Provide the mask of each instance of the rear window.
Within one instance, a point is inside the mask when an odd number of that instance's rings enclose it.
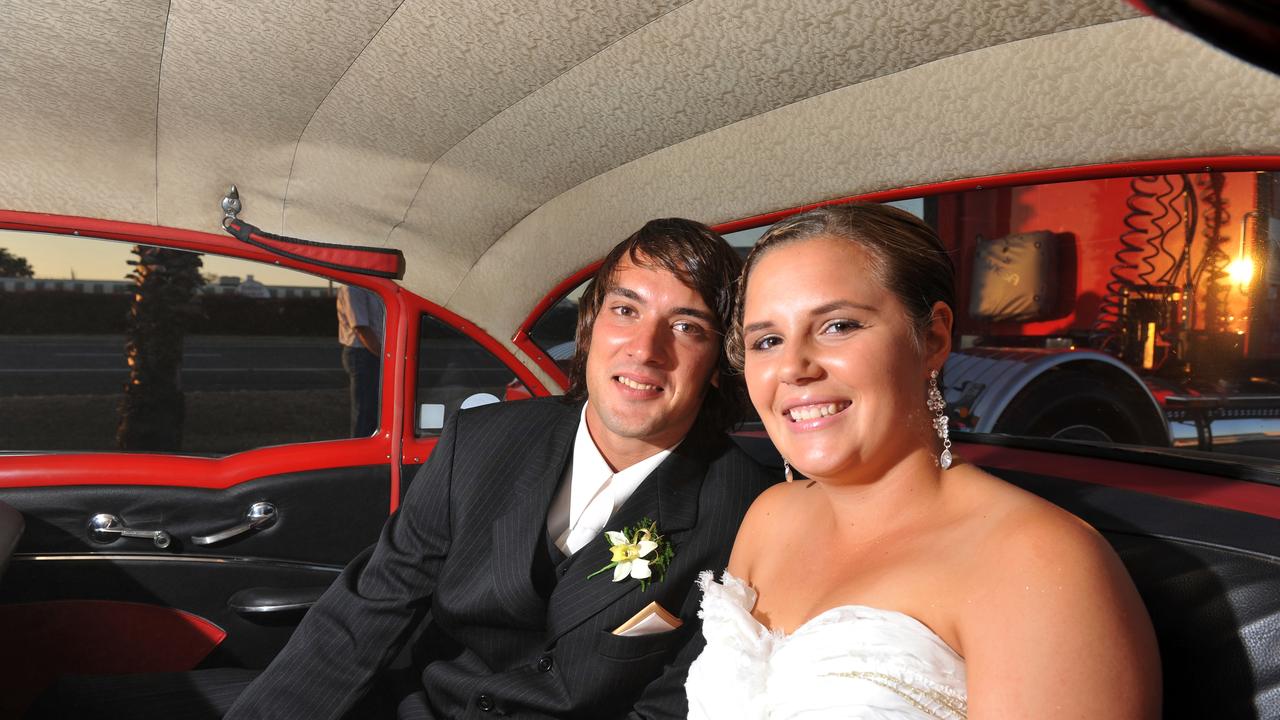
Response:
[[[1162,446],[1274,460],[1280,457],[1280,264],[1276,177],[1269,173],[1240,172],[1131,177],[972,191],[927,198],[925,214],[955,256],[959,295],[955,351],[945,370],[946,394],[956,429],[1096,442]]]
[[[1090,443],[1172,448],[1187,454],[1211,453],[1274,469],[1280,454],[1280,190],[1273,173],[1244,172],[1145,176],[996,188],[944,194],[897,204],[934,226],[955,263],[958,294],[952,353],[943,372],[943,387],[953,431],[992,433]]]

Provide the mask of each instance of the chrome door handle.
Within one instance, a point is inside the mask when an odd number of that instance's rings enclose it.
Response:
[[[275,506],[268,502],[260,502],[252,505],[247,514],[245,522],[227,529],[205,536],[192,536],[192,542],[197,545],[212,545],[270,525],[275,521],[277,514]]]
[[[171,537],[169,533],[163,530],[138,530],[129,528],[116,516],[105,513],[100,513],[93,516],[89,522],[89,534],[92,539],[101,543],[110,543],[122,537],[150,539],[157,548],[167,548],[171,542]]]

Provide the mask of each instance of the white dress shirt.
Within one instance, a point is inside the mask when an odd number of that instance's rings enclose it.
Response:
[[[378,296],[371,291],[358,286],[339,285],[336,297],[336,305],[338,324],[338,338],[341,345],[349,347],[365,347],[360,339],[354,328],[361,326],[370,328],[374,333],[380,342],[384,342],[384,323],[382,303]]]
[[[605,542],[602,538],[606,522],[658,465],[670,455],[675,446],[662,450],[624,469],[614,472],[591,438],[586,421],[586,406],[584,405],[573,447],[572,460],[567,468],[548,512],[547,529],[559,549],[567,555],[571,555],[588,543],[600,539],[602,549]],[[608,529],[621,531],[621,527]]]

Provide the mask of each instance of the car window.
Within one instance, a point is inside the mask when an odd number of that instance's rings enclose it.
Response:
[[[1242,172],[1132,177],[975,190],[926,198],[925,215],[954,254],[959,292],[953,354],[945,367],[944,384],[953,426],[959,431],[982,431],[1090,442],[1149,445],[1268,459],[1280,458],[1280,224],[1276,177],[1269,173]]]
[[[220,455],[266,446],[349,437],[353,429],[350,384],[339,342],[336,303],[340,288],[317,276],[254,262],[185,251],[67,236],[0,233],[0,401],[0,451],[127,451]],[[373,295],[371,310],[381,324],[383,304]],[[375,391],[371,412],[376,419],[378,398]]]
[[[456,410],[501,401],[528,399],[533,396],[525,384],[519,380],[508,366],[477,342],[434,316],[425,313],[420,316],[416,401],[415,434],[420,437],[437,435]]]
[[[1240,172],[1116,178],[984,189],[892,202],[934,226],[956,266],[957,303],[952,352],[941,381],[952,430],[1095,443],[1169,448],[1190,455],[1203,452],[1269,466],[1280,457],[1280,180],[1273,173]],[[726,236],[735,247],[755,242],[768,228],[755,228]]]
[[[1207,452],[1270,465],[1280,457],[1280,186],[1273,173],[1240,172],[1115,178],[982,189],[893,202],[934,226],[956,266],[957,304],[952,353],[944,368],[942,384],[952,431],[993,433],[1091,443],[1163,447],[1190,454]],[[768,228],[757,228],[728,236],[736,246],[754,241]]]
[[[1206,452],[1268,463],[1280,458],[1280,181],[1274,173],[1241,172],[1110,178],[957,192],[891,202],[932,224],[953,256],[958,293],[952,353],[942,374],[952,431],[994,433],[1092,443],[1166,447],[1192,454]],[[531,335],[545,352],[564,347],[563,368],[572,354],[572,323],[585,282],[540,319]],[[725,238],[745,255],[767,226],[727,234]],[[746,428],[759,428],[753,416]]]
[[[573,288],[540,316],[530,329],[529,338],[552,359],[565,375],[569,374],[573,355],[577,320],[580,301],[592,278],[588,278]]]

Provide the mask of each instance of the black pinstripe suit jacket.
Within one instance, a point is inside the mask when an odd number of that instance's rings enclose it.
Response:
[[[649,516],[676,551],[665,578],[642,593],[637,581],[612,582],[611,573],[586,578],[610,560],[606,541],[585,547],[560,566],[564,573],[547,600],[535,590],[531,577],[535,551],[544,539],[547,510],[571,453],[581,405],[547,398],[490,406],[457,413],[374,549],[351,564],[307,616],[275,663],[239,698],[227,718],[337,718],[349,710],[424,618],[430,621],[421,646],[428,654],[422,676],[427,717],[673,718],[686,716],[683,682],[690,662],[702,648],[695,577],[700,570],[724,568],[739,524],[749,504],[773,480],[726,437],[688,438],[648,477],[605,526],[616,530]],[[610,632],[654,600],[685,621],[677,631],[640,637],[618,637]]]

